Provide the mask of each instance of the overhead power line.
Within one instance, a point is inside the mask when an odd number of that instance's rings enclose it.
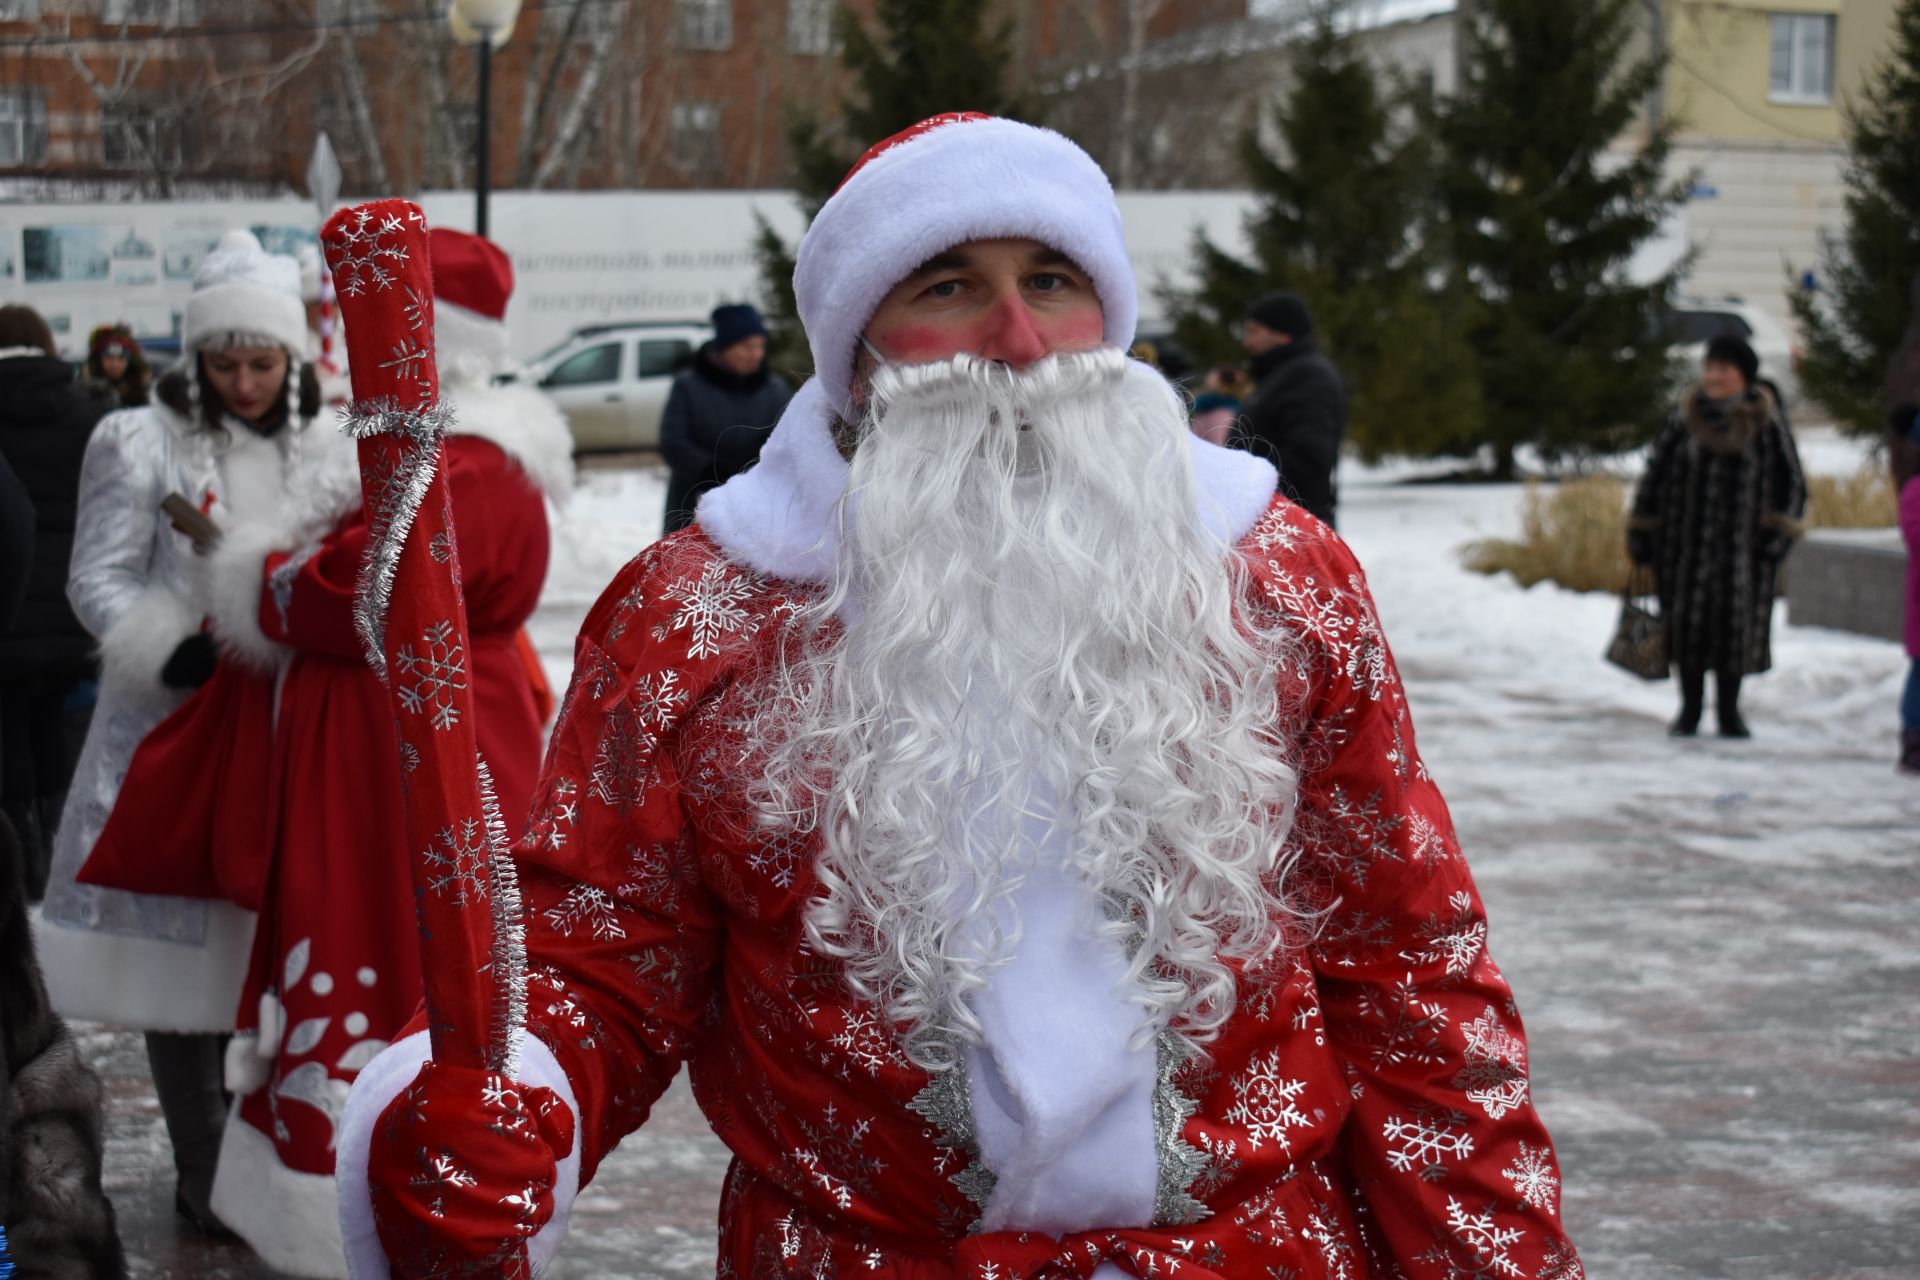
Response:
[[[0,39],[0,52],[83,46],[119,47],[129,44],[174,43],[276,35],[311,35],[317,32],[358,30],[402,26],[445,26],[445,13],[427,11],[412,13],[383,13],[321,21],[316,20],[226,25],[189,25],[139,29],[130,27],[88,35],[52,32]],[[632,0],[535,0],[522,6],[522,14],[570,9],[580,5],[600,7],[629,4]]]

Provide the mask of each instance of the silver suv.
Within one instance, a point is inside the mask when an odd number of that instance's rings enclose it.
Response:
[[[601,324],[581,328],[529,365],[527,376],[558,404],[566,416],[576,451],[658,449],[662,411],[674,377],[712,335],[711,327],[699,321]]]

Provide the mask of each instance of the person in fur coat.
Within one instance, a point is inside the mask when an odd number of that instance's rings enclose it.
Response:
[[[1707,672],[1715,673],[1717,729],[1724,738],[1751,736],[1737,705],[1743,678],[1771,669],[1770,633],[1778,569],[1801,530],[1807,492],[1793,437],[1774,395],[1758,379],[1758,357],[1744,340],[1726,335],[1712,340],[1704,357],[1700,385],[1688,392],[1656,441],[1633,501],[1627,545],[1634,563],[1652,566],[1681,687],[1681,709],[1669,732],[1676,736],[1694,736],[1702,718]]]
[[[118,1280],[127,1273],[112,1206],[102,1188],[102,1089],[62,1019],[51,1008],[33,945],[22,875],[22,850],[6,817],[0,814],[0,1261],[11,1251],[15,1280]]]
[[[232,694],[230,727],[255,739],[230,755],[241,762],[264,757],[270,728],[274,650],[257,625],[258,555],[289,540],[284,517],[305,465],[316,465],[338,436],[303,398],[299,360],[306,334],[293,259],[265,253],[250,232],[235,229],[201,262],[183,315],[182,364],[157,383],[154,404],[110,414],[95,428],[83,461],[68,594],[77,615],[99,644],[102,669],[98,702],[58,828],[38,938],[53,1006],[65,1016],[144,1031],[157,1092],[174,1150],[177,1211],[193,1228],[221,1235],[209,1201],[226,1108],[221,1076],[223,1047],[246,970],[254,925],[253,912],[206,889],[189,896],[132,891],[87,877],[136,750],[203,684]],[[161,504],[175,494],[217,526],[218,544],[183,531]],[[230,780],[207,761],[194,789],[204,795]],[[244,865],[264,857],[256,841],[236,854]],[[169,817],[192,797],[167,796]],[[138,832],[130,863],[141,863]]]
[[[349,1085],[414,1012],[423,992],[401,789],[411,750],[395,741],[387,693],[367,664],[352,619],[353,596],[369,535],[354,477],[324,537],[261,557],[258,628],[292,653],[280,687],[273,764],[272,858],[226,1079],[236,1097],[211,1198],[215,1212],[277,1270],[299,1276],[345,1276],[333,1172],[336,1127]],[[531,387],[494,382],[511,369],[504,318],[513,276],[505,253],[484,238],[438,227],[431,232],[436,348],[444,396],[456,413],[444,454],[472,643],[464,654],[431,633],[415,638],[390,676],[430,702],[446,681],[471,681],[481,752],[489,763],[503,814],[516,835],[529,810],[542,746],[542,717],[515,639],[539,602],[549,555],[547,500],[564,501],[572,485],[571,440],[558,407]],[[474,832],[449,832],[442,853],[454,878]]]
[[[789,404],[758,462],[700,500],[694,525],[643,548],[590,611],[514,874],[527,957],[486,975],[525,1017],[517,1064],[499,1073],[433,1060],[422,1018],[359,1075],[339,1134],[340,1207],[357,1276],[474,1275],[539,1274],[559,1250],[578,1191],[687,1064],[699,1107],[734,1157],[720,1205],[719,1275],[907,1280],[1497,1276],[1578,1280],[1581,1264],[1559,1221],[1559,1171],[1529,1091],[1526,1039],[1444,802],[1418,754],[1408,704],[1359,565],[1333,532],[1279,493],[1271,463],[1194,437],[1177,388],[1129,355],[1139,299],[1111,186],[1092,158],[1058,133],[966,112],[934,119],[871,148],[817,215],[802,242],[793,284],[817,372]]]

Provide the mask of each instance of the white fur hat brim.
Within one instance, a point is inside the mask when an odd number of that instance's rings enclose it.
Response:
[[[1106,342],[1130,348],[1138,319],[1138,295],[1112,187],[1096,163],[1079,147],[1056,132],[1004,119],[992,118],[945,123],[877,154],[862,164],[822,208],[801,242],[794,279],[798,309],[812,349],[816,375],[830,404],[847,412],[854,354],[860,336],[887,292],[928,259],[967,241],[1029,237],[1065,254],[1090,275],[1103,309]]]
[[[228,334],[267,338],[299,357],[306,351],[308,339],[305,311],[299,296],[271,288],[265,288],[239,279],[195,291],[187,300],[182,315],[182,351],[192,354],[221,343]]]

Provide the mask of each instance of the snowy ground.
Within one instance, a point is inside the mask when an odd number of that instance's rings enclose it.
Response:
[[[1600,661],[1616,602],[1472,575],[1457,566],[1461,543],[1518,528],[1517,487],[1400,484],[1404,470],[1348,474],[1341,522],[1367,569],[1412,696],[1423,754],[1448,795],[1492,915],[1492,944],[1528,1018],[1537,1098],[1565,1167],[1565,1218],[1595,1280],[1920,1277],[1920,922],[1920,785],[1893,775],[1894,709],[1906,662],[1896,645],[1785,625],[1776,627],[1776,672],[1747,686],[1753,742],[1667,739],[1674,689],[1638,682]],[[713,1218],[725,1161],[680,1083],[583,1196],[557,1280],[712,1276]],[[95,1033],[114,1101],[108,1175],[142,1276],[230,1280],[271,1274],[234,1250],[181,1249],[165,1215],[164,1143],[132,1038]],[[558,686],[569,666],[572,632],[601,584],[658,530],[664,482],[646,466],[588,471],[560,527],[553,576],[533,632]],[[1853,446],[1817,434],[1803,446],[1810,471],[1850,471],[1860,460]]]

